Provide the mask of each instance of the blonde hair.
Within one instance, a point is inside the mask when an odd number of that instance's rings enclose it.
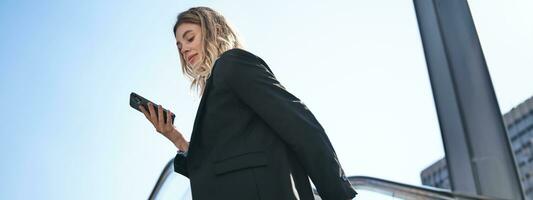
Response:
[[[204,56],[196,68],[189,66],[183,57],[179,52],[183,73],[191,80],[191,89],[195,88],[200,90],[200,95],[203,95],[204,89],[206,86],[206,81],[211,74],[214,62],[224,52],[233,48],[241,48],[243,47],[240,39],[236,32],[225,19],[222,15],[210,8],[206,7],[193,7],[179,14],[173,29],[174,36],[178,27],[183,23],[191,23],[199,25],[202,31],[201,36],[202,51]]]

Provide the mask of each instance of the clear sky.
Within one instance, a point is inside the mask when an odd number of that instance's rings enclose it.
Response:
[[[181,73],[178,55],[171,29],[178,13],[194,6],[208,6],[222,13],[236,28],[245,41],[246,49],[263,58],[286,88],[304,101],[325,128],[348,175],[367,175],[417,185],[421,185],[419,174],[422,169],[444,156],[443,148],[412,1],[408,0],[342,1],[251,1],[247,0],[187,1],[102,0],[82,1],[51,0],[47,1],[1,0],[0,5],[0,103],[4,111],[0,118],[0,157],[0,199],[146,199],[163,167],[176,154],[176,148],[162,136],[157,133],[142,114],[130,108],[128,102],[130,92],[136,92],[171,109],[177,116],[175,126],[189,138],[199,98],[188,90],[189,83]],[[533,63],[530,55],[533,49],[533,2],[525,0],[470,0],[470,4],[502,112],[506,112],[533,94]]]

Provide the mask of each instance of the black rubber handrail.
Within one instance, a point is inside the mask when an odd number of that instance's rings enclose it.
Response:
[[[150,195],[148,199],[151,200],[155,200],[156,197],[167,178],[174,172],[173,167],[174,158],[173,158],[166,164],[157,181],[153,189],[152,190]]]

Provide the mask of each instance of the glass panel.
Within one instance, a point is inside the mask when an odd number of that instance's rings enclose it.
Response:
[[[163,184],[157,196],[156,195],[156,200],[192,200],[191,192],[190,191],[189,180],[181,175],[176,173],[172,171]]]

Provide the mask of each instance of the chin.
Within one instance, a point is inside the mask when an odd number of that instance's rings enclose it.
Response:
[[[190,64],[192,67],[198,67],[196,66],[200,65],[201,62],[199,61],[201,60],[195,59],[195,62]]]

